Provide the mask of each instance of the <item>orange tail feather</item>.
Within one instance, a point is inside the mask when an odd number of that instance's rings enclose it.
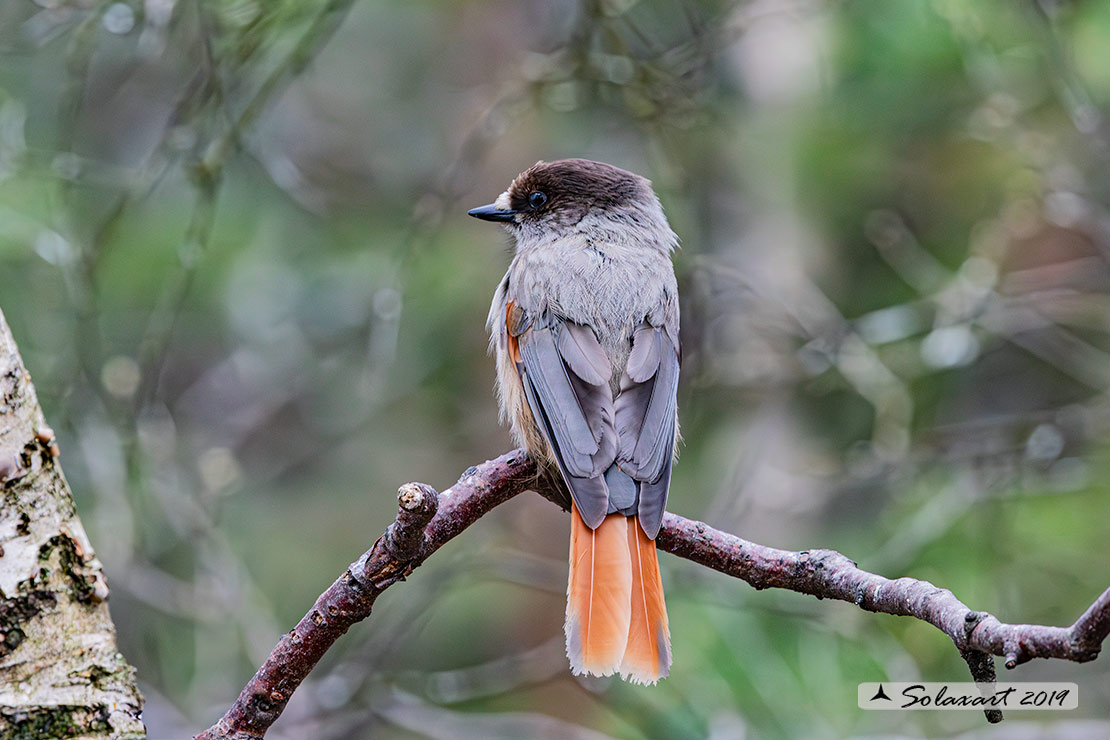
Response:
[[[655,543],[645,535],[636,516],[627,519],[627,541],[630,552],[632,573],[631,604],[631,618],[626,650],[619,670],[623,677],[636,683],[653,684],[668,675],[671,659],[669,628]]]
[[[655,543],[644,534],[636,517],[613,514],[607,516],[596,530],[590,530],[573,506],[566,625],[567,653],[574,674],[610,675],[619,671],[624,678],[637,683],[652,684],[668,675],[671,659],[669,629]]]
[[[620,669],[628,640],[631,617],[632,563],[628,545],[627,518],[619,514],[608,515],[596,530],[590,530],[583,521],[576,508],[572,507],[571,520],[570,566],[566,620],[567,654],[574,674],[611,675]]]

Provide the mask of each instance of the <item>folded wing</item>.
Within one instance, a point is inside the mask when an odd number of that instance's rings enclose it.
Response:
[[[557,319],[534,322],[517,337],[520,360],[517,366],[531,411],[551,446],[580,515],[591,529],[598,527],[608,511],[608,489],[604,476],[615,460],[618,446],[613,400],[609,382],[612,371],[609,361],[590,328]]]
[[[671,335],[664,327],[655,327],[645,323],[634,331],[632,348],[621,381],[620,390],[614,404],[619,443],[616,465],[638,483],[639,492],[636,512],[641,526],[649,539],[654,539],[659,531],[668,493],[676,433],[677,389],[679,370],[679,354]]]
[[[513,355],[531,411],[551,447],[580,515],[591,529],[598,527],[607,513],[637,514],[645,534],[652,540],[658,532],[666,503],[676,431],[676,397],[680,358],[670,331],[644,323],[634,331],[631,348],[615,399],[609,381],[613,371],[610,361],[591,328],[557,318],[523,319],[513,309],[507,320],[507,329],[514,347]]]

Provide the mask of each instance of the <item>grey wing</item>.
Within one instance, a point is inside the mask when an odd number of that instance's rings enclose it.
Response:
[[[532,414],[551,447],[578,510],[587,526],[595,529],[608,513],[610,493],[604,475],[615,460],[618,446],[613,399],[609,383],[611,364],[590,328],[546,316],[535,320],[517,338],[520,359],[517,366]]]
[[[677,393],[680,358],[676,344],[677,332],[665,327],[656,327],[645,323],[636,329],[631,350],[614,406],[619,440],[619,448],[616,461],[620,470],[638,483],[637,516],[647,537],[654,539],[660,528],[669,488],[676,433]]]

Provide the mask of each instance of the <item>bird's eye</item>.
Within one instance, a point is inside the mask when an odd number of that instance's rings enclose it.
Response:
[[[528,200],[529,206],[533,209],[537,209],[543,206],[548,200],[546,194],[540,191],[534,191],[529,195]]]

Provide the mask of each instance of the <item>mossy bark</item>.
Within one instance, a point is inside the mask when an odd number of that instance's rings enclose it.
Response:
[[[146,738],[141,716],[142,701],[133,670],[117,649],[115,629],[106,604],[108,589],[99,563],[75,510],[71,493],[60,466],[58,444],[44,419],[34,389],[3,315],[0,311],[0,740],[72,738]]]

